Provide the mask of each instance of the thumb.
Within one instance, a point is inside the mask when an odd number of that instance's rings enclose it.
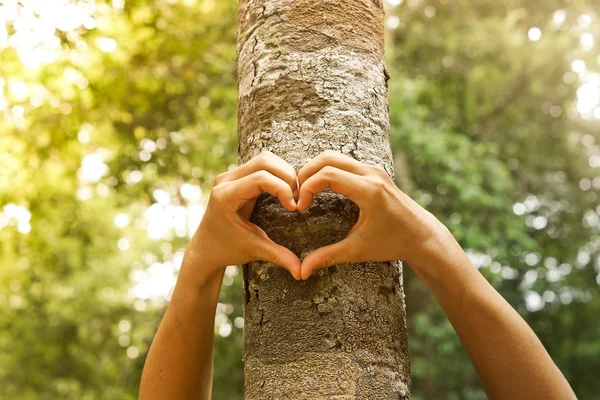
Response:
[[[284,268],[290,272],[294,279],[299,280],[300,278],[300,261],[296,255],[284,246],[279,245],[267,238],[261,238],[258,244],[256,254],[259,260],[263,260]]]
[[[308,279],[313,271],[320,269],[325,269],[337,264],[356,261],[352,255],[354,252],[355,245],[351,244],[351,239],[347,238],[339,242],[317,249],[304,258],[301,265],[300,275],[303,280]]]
[[[250,199],[247,203],[242,206],[238,212],[244,219],[249,220],[251,218],[255,205],[257,201],[258,197],[257,197]]]

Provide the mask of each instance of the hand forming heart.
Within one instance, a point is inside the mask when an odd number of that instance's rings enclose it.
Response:
[[[398,189],[385,171],[334,152],[325,152],[307,163],[298,173],[286,162],[271,154],[264,154],[225,174],[220,175],[212,192],[204,218],[186,250],[173,295],[147,357],[141,382],[140,398],[211,398],[211,387],[215,315],[225,266],[257,260],[266,260],[285,268],[297,279],[307,279],[314,270],[338,263],[405,259],[438,301],[458,334],[490,394],[493,398],[515,398],[524,392],[530,393],[522,398],[575,398],[575,394],[531,329],[482,276],[443,224]],[[360,206],[359,219],[342,241],[315,250],[301,262],[290,250],[271,241],[263,230],[248,221],[258,196],[264,191],[277,196],[284,207],[290,211],[308,209],[314,195],[327,188],[344,195]],[[267,319],[280,312],[281,307],[266,307]],[[256,331],[250,333],[263,340],[277,337],[277,333],[265,335]],[[297,310],[295,315],[315,317],[313,310]],[[282,335],[275,317],[272,329]],[[309,339],[319,339],[324,332],[318,332]],[[282,305],[297,306],[293,299]],[[298,185],[299,189],[297,205],[294,194]],[[285,346],[290,344],[288,339],[279,342]],[[540,387],[546,391],[540,397]]]
[[[272,153],[264,152],[236,169],[219,175],[212,191],[205,215],[187,250],[187,258],[192,260],[199,254],[216,270],[230,264],[242,264],[256,260],[265,260],[281,266],[288,270],[295,279],[307,279],[313,271],[340,263],[374,261],[405,260],[414,265],[422,264],[425,257],[437,248],[442,237],[450,234],[442,223],[397,188],[385,169],[361,163],[336,151],[326,151],[308,162],[297,174],[292,166]],[[248,221],[260,193],[266,192],[279,198],[282,205],[289,211],[306,210],[310,205],[315,195],[328,188],[347,197],[360,207],[359,218],[344,240],[315,250],[301,262],[290,250],[273,242],[262,229]],[[298,191],[298,204],[294,199]]]

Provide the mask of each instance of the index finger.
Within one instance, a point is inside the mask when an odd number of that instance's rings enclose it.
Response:
[[[298,174],[298,180],[300,185],[324,167],[329,165],[348,172],[360,175],[366,175],[368,172],[368,165],[362,163],[349,156],[339,152],[331,150],[326,150],[306,163],[300,170]]]
[[[234,181],[227,182],[223,184],[225,196],[222,197],[237,211],[250,200],[257,197],[264,192],[268,193],[278,198],[283,206],[290,211],[296,211],[296,204],[292,189],[281,179],[263,170],[261,170]]]
[[[266,171],[276,176],[286,182],[293,190],[296,189],[297,182],[295,169],[283,159],[273,153],[267,151],[263,151],[257,156],[256,156],[244,164],[232,170],[219,175],[217,178],[216,184],[223,182],[236,180],[262,170]]]
[[[300,187],[298,206],[298,210],[303,211],[307,209],[312,202],[314,196],[328,188],[350,199],[360,207],[363,204],[369,189],[368,184],[365,180],[366,178],[335,167],[325,166],[318,172],[307,179]]]

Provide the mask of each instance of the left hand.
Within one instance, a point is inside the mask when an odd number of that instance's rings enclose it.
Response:
[[[360,207],[359,219],[342,241],[315,250],[303,260],[300,273],[302,279],[307,279],[314,270],[330,267],[335,264],[355,262],[404,260],[414,267],[428,268],[439,252],[448,252],[459,246],[445,226],[430,213],[401,191],[383,168],[362,163],[341,153],[333,151],[325,151],[307,163],[298,173],[298,180],[300,185],[298,207],[301,212],[310,206],[314,195],[328,188],[347,197]]]

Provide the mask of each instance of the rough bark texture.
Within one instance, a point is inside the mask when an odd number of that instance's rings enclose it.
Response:
[[[339,150],[361,161],[382,166],[392,175],[387,96],[387,75],[383,53],[383,0],[240,0],[238,22],[238,106],[239,162],[244,163],[264,149],[270,150],[298,168],[310,158],[327,149]],[[409,364],[401,264],[397,262],[340,265],[319,272],[305,282],[294,281],[286,271],[264,262],[256,262],[244,267],[245,318],[245,399],[402,399],[410,397]],[[341,240],[357,219],[359,210],[353,203],[334,193],[326,192],[316,197],[310,209],[301,213],[286,212],[275,198],[261,196],[252,218],[275,242],[285,245],[301,257],[319,247]]]

